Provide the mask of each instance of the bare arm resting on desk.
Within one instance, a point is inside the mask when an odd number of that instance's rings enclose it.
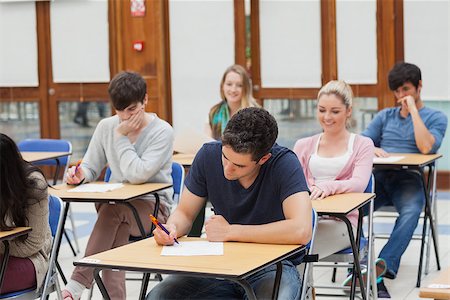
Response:
[[[242,225],[234,224],[230,225],[222,216],[214,216],[205,222],[205,227],[208,240],[213,241],[231,241],[261,243],[286,244],[306,244],[310,241],[311,235],[311,228],[312,224],[311,215],[312,206],[307,192],[302,192],[291,195],[283,201],[283,210],[286,220],[283,220],[267,224],[259,225]]]
[[[286,219],[280,221],[262,225],[239,225],[235,224],[231,225],[220,215],[214,216],[210,219],[206,221],[206,232],[208,241],[231,241],[280,244],[306,244],[310,241],[312,224],[311,215],[312,206],[307,192],[302,192],[291,195],[283,201],[283,209]],[[185,188],[179,205],[175,211],[169,218],[167,222],[168,229],[172,234],[169,236],[158,228],[154,230],[154,236],[157,243],[161,245],[172,245],[174,242],[173,238],[187,234],[192,225],[193,221],[204,204],[205,199],[195,195]]]

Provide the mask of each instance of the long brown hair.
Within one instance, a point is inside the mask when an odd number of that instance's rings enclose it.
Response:
[[[1,196],[0,201],[0,230],[9,230],[15,226],[28,226],[27,213],[30,205],[39,202],[40,197],[47,187],[41,188],[38,181],[30,176],[31,173],[36,172],[42,173],[40,169],[23,160],[17,146],[13,140],[4,134],[0,132],[0,192]],[[12,226],[7,224],[7,217],[15,224]]]

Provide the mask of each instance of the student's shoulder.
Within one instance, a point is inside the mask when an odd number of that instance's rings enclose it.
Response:
[[[276,144],[272,147],[271,152],[272,157],[268,162],[274,165],[278,164],[281,165],[288,164],[292,164],[293,162],[297,163],[298,161],[297,155],[291,150],[283,146],[281,146],[277,144]]]
[[[373,146],[373,140],[370,138],[359,134],[355,134],[355,143],[360,144],[362,146]]]
[[[399,114],[400,108],[401,107],[387,107],[389,108],[385,108],[379,111],[377,114],[378,117],[387,118],[395,117],[395,116]]]
[[[205,162],[206,163],[211,166],[213,164],[217,162],[221,162],[222,145],[220,141],[214,141],[203,144],[203,145],[199,150],[196,155],[193,164],[194,164],[198,165],[201,161],[203,166]]]
[[[296,153],[302,149],[303,148],[309,147],[311,145],[315,143],[320,136],[320,133],[315,135],[299,139],[295,144],[293,150]]]
[[[203,144],[199,151],[199,153],[207,155],[210,155],[216,153],[220,153],[221,155],[222,149],[222,145],[221,141],[212,141]]]
[[[32,171],[28,176],[29,179],[39,182],[46,186],[47,186],[46,180],[44,176],[41,172],[37,171]]]
[[[426,106],[420,111],[423,112],[425,114],[430,116],[434,118],[434,119],[447,120],[447,117],[445,113],[437,109],[431,108],[427,106]]]
[[[117,115],[115,115],[113,116],[107,117],[100,120],[98,124],[96,129],[100,129],[98,130],[110,128],[114,127],[119,124],[119,119]]]

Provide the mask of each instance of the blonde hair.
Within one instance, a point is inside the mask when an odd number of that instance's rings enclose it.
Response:
[[[220,85],[220,93],[222,101],[227,101],[223,89],[223,84],[224,86],[226,76],[231,72],[237,73],[241,77],[242,83],[242,89],[241,108],[252,107],[259,107],[259,104],[255,100],[252,95],[252,85],[251,80],[245,68],[239,65],[235,64],[227,68],[224,73],[221,80]]]
[[[330,81],[321,88],[318,94],[317,101],[319,100],[322,95],[328,95],[332,94],[340,98],[347,109],[352,107],[353,95],[353,93],[351,87],[345,81],[341,80],[333,80],[331,81]]]
[[[318,94],[317,101],[319,101],[320,97],[324,95],[334,95],[342,100],[342,102],[346,107],[346,109],[351,109],[353,100],[353,93],[351,88],[349,84],[342,80],[331,80],[321,88]],[[351,128],[351,118],[349,117],[346,121],[346,129]]]

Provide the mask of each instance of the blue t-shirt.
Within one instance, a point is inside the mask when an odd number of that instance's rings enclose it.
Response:
[[[376,147],[379,147],[388,152],[397,153],[421,153],[417,147],[414,135],[414,129],[412,119],[410,114],[405,118],[400,115],[400,111],[401,107],[387,108],[379,112],[372,121],[362,135],[372,139]],[[435,141],[430,153],[436,153],[440,146],[444,137],[447,126],[447,116],[439,111],[428,107],[424,107],[419,110],[419,114],[423,122],[427,128],[434,137]]]
[[[204,145],[197,154],[187,176],[185,183],[186,188],[195,195],[206,198],[212,203],[216,214],[221,215],[231,224],[254,225],[267,224],[285,219],[282,204],[285,199],[298,192],[308,191],[307,185],[300,162],[292,151],[284,147],[274,145],[271,151],[272,156],[261,166],[259,174],[251,186],[246,189],[242,187],[238,180],[229,180],[224,177],[222,161],[222,142],[211,142]],[[298,257],[290,258],[295,264],[299,263]]]

